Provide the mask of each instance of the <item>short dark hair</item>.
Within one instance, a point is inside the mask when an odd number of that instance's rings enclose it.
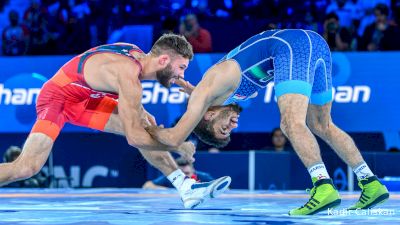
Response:
[[[388,16],[389,14],[389,10],[388,6],[382,3],[380,3],[376,5],[374,9],[379,11],[382,14]]]
[[[184,36],[168,33],[170,34],[163,34],[155,43],[152,48],[150,52],[155,55],[158,56],[161,54],[165,53],[169,53],[175,55],[179,55],[190,60],[194,59],[193,58],[193,50],[191,44],[186,40]]]
[[[332,12],[330,13],[325,16],[325,20],[334,19],[337,21],[339,21],[339,17],[338,16],[335,12]]]
[[[193,131],[194,134],[203,142],[209,145],[211,145],[217,148],[222,148],[226,146],[230,141],[230,137],[228,137],[224,139],[218,139],[215,137],[215,133],[213,127],[214,124],[214,120],[210,121],[206,121],[203,117],[202,119]]]
[[[221,139],[217,139],[215,136],[214,125],[218,118],[218,117],[211,120],[207,121],[203,117],[202,119],[196,127],[193,132],[197,135],[200,140],[209,145],[211,145],[217,148],[221,148],[227,146],[230,141],[230,137],[228,136],[227,138]],[[243,110],[241,106],[240,106],[235,103],[223,106],[211,106],[208,110],[208,111],[212,111],[217,110],[222,108],[222,111],[220,111],[220,114],[223,110],[234,111],[238,114],[240,114]]]

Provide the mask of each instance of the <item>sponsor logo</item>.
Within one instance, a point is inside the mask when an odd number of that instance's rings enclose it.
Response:
[[[188,95],[180,91],[179,92],[180,87],[173,87],[169,89],[166,88],[161,86],[162,85],[157,82],[144,82],[142,83],[143,91],[142,104],[156,104],[160,103],[165,104],[167,103],[172,104],[180,104],[185,102],[188,97]]]
[[[80,166],[71,166],[69,169],[69,177],[66,172],[63,166],[57,165],[54,168],[54,177],[59,180],[57,185],[60,187],[93,187],[93,181],[98,177],[103,177],[108,179],[111,178],[119,178],[119,170],[112,170],[104,166],[100,165],[95,165],[91,167],[85,171],[82,171]],[[43,171],[47,174],[49,174],[49,167],[43,167]]]
[[[142,82],[143,92],[142,104],[156,104],[160,103],[165,104],[167,103],[172,104],[180,104],[185,102],[189,95],[179,91],[179,87],[173,87],[169,89],[162,87],[159,83],[151,82]],[[4,83],[0,83],[0,105],[32,105],[36,103],[39,94],[41,89],[39,88],[12,88],[6,87]],[[99,93],[95,93],[90,95],[91,98],[100,98],[104,96],[104,94]]]
[[[371,89],[369,86],[365,85],[357,85],[353,86],[338,86],[335,88],[333,88],[333,101],[337,103],[365,103],[369,102],[371,95]],[[274,83],[270,82],[266,87],[264,99],[265,104],[266,103],[271,103],[274,99],[275,103],[277,101],[273,94],[274,87]]]
[[[40,88],[8,88],[4,87],[4,84],[0,83],[0,105],[31,105],[35,103],[38,95],[40,92]]]
[[[357,171],[353,171],[356,173],[363,172],[361,171],[367,167],[367,165],[363,164],[365,165],[362,165],[355,170]]]
[[[311,173],[319,169],[323,169],[326,167],[323,165],[317,165],[313,167],[309,170],[309,173]]]

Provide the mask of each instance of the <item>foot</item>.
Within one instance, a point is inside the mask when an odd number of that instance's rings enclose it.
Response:
[[[308,202],[304,206],[294,209],[289,212],[289,215],[311,215],[327,209],[329,208],[333,208],[337,206],[341,203],[341,200],[338,192],[334,186],[331,179],[322,179],[315,181],[314,186],[310,192],[311,196]]]
[[[225,176],[210,182],[206,182],[196,183],[196,180],[186,178],[187,180],[181,185],[183,185],[181,194],[181,198],[186,209],[193,209],[197,206],[205,201],[210,198],[214,198],[225,192],[229,186],[231,182],[231,178],[229,176]]]
[[[372,176],[365,179],[361,179],[358,184],[362,191],[361,195],[358,201],[355,205],[354,205],[347,209],[349,210],[364,209],[368,209],[373,207],[376,205],[385,201],[389,198],[389,193],[386,187],[380,182],[376,176]]]

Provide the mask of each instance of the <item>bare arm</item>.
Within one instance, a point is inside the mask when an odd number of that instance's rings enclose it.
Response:
[[[167,129],[162,129],[154,128],[149,131],[151,135],[155,137],[162,143],[168,145],[178,145],[183,143],[200,121],[208,109],[218,97],[223,96],[235,86],[235,79],[232,79],[232,73],[237,73],[238,71],[231,65],[235,62],[228,61],[216,67],[209,69],[202,80],[196,87],[191,94],[188,105],[187,110],[175,127]]]
[[[129,144],[135,147],[146,150],[153,150],[176,151],[179,145],[175,146],[168,146],[160,143],[152,138],[142,125],[143,109],[141,102],[142,96],[142,89],[141,84],[138,78],[139,68],[135,65],[131,63],[121,63],[118,76],[119,92],[119,112],[122,122],[127,140]]]

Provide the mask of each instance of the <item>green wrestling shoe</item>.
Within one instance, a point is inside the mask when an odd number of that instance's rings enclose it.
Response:
[[[361,179],[358,183],[359,187],[363,190],[362,191],[361,195],[357,203],[349,208],[347,209],[350,210],[363,209],[367,209],[371,208],[380,203],[382,203],[389,198],[389,193],[386,187],[380,182],[376,176],[372,176],[365,179]]]
[[[311,196],[308,202],[303,206],[299,208],[291,210],[288,215],[311,215],[327,209],[329,208],[333,208],[337,206],[341,203],[341,200],[338,192],[333,184],[332,179],[322,179],[315,181],[316,179],[313,178],[314,187],[310,191]]]

